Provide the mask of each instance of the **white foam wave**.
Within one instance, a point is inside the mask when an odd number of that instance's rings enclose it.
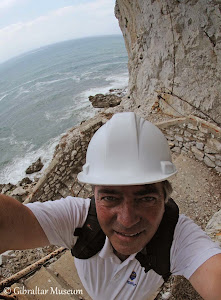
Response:
[[[91,104],[87,99],[83,98],[74,97],[74,104],[71,106],[65,107],[64,106],[62,110],[50,112],[45,112],[45,118],[50,121],[52,121],[55,123],[59,123],[63,120],[73,119],[75,117],[76,113],[81,117],[84,114],[85,110],[92,110],[92,116],[93,114],[93,108]]]
[[[108,93],[108,92],[110,88],[110,86],[106,85],[108,86],[105,86],[101,88],[92,88],[83,92],[78,96],[81,96],[79,97],[84,99],[81,99],[81,101],[82,103],[82,100],[88,100],[89,95],[90,96],[93,96],[99,93],[100,94],[104,94]]]
[[[34,79],[29,81],[28,81],[19,85],[18,85],[11,89],[4,92],[7,94],[6,96],[13,93],[17,90],[21,88],[22,88],[28,84],[37,81]]]
[[[8,96],[8,93],[4,94],[4,95],[0,97],[0,101],[1,101],[6,97]]]
[[[78,76],[74,75],[70,77],[72,80],[76,82],[80,82],[80,80],[81,80]]]
[[[123,73],[117,76],[113,75],[107,77],[106,80],[107,81],[111,82],[112,89],[113,88],[124,88],[128,86],[128,80],[129,78],[128,73]]]
[[[24,177],[28,177],[25,171],[30,165],[40,157],[41,157],[42,161],[44,165],[43,169],[39,172],[28,175],[29,178],[33,180],[36,176],[40,177],[44,171],[48,166],[53,156],[54,151],[56,146],[59,142],[60,139],[62,135],[52,139],[47,143],[40,148],[40,149],[26,153],[24,156],[15,157],[11,163],[9,164],[1,171],[0,176],[0,183],[6,183],[11,182],[9,183],[15,184],[19,181],[23,179]]]
[[[61,120],[66,120],[70,118],[72,116],[74,108],[70,107],[68,108],[66,108],[61,110],[50,112],[45,112],[45,118],[49,121],[53,121],[55,123],[60,123]]]
[[[16,148],[23,149],[27,150],[25,151],[30,151],[32,150],[34,146],[31,142],[24,140],[17,140],[15,135],[12,131],[12,134],[7,136],[8,137],[1,137],[0,140],[2,142],[7,142],[8,145],[12,146],[16,146]]]
[[[94,79],[92,80],[99,79],[103,79],[103,74],[97,75],[96,76],[94,72],[88,72],[81,75],[81,80],[89,80]]]
[[[22,95],[22,94],[26,94],[30,92],[29,90],[23,88],[25,87],[21,86],[18,91],[18,93],[15,97],[14,99],[16,99]]]
[[[25,149],[26,152],[27,150],[27,152],[32,150],[34,147],[34,146],[31,142],[23,140],[24,141],[18,141],[15,136],[13,132],[12,135],[9,137],[8,137],[10,145],[12,146],[16,145],[16,147],[19,147],[21,149]]]
[[[82,102],[82,98],[86,101],[88,101],[88,97],[91,96],[93,96],[99,93],[100,94],[104,94],[108,93],[110,89],[115,89],[115,88],[119,89],[123,89],[127,87],[128,83],[128,73],[123,73],[121,74],[116,76],[116,75],[109,76],[105,79],[109,84],[105,86],[102,87],[92,88],[83,92],[79,95]]]
[[[29,87],[30,89],[33,87],[53,84],[61,81],[72,80],[76,82],[78,82],[81,80],[79,76],[75,75],[74,74],[70,72],[66,72],[62,73],[60,72],[58,72],[53,75],[57,76],[55,75],[63,76],[67,76],[65,77],[64,77],[52,80],[44,81],[47,77],[48,79],[48,75],[44,76],[41,76],[25,82],[16,86],[9,90],[3,92],[5,93],[0,99],[0,101],[10,94],[11,94],[18,90],[20,94],[15,97],[17,97],[21,95],[23,93],[26,93],[31,92],[27,89],[25,89],[25,86],[30,85]],[[34,83],[33,84],[33,85],[30,84]]]
[[[62,72],[64,73],[60,72],[57,72],[56,75],[63,76],[63,78],[67,80],[70,79],[71,79],[76,82],[78,82],[82,79],[77,75],[75,75],[71,72]]]
[[[111,65],[112,66],[116,65],[119,66],[120,64],[125,65],[125,62],[113,61],[115,62],[112,61],[107,63],[101,63],[98,68],[99,69],[103,69],[103,67],[110,66]],[[114,59],[114,58],[115,57],[111,58]]]
[[[44,114],[46,119],[48,120],[52,120],[53,119],[51,113],[49,112],[45,112]]]
[[[89,77],[98,71],[102,71],[103,72],[105,67],[107,67],[111,66],[112,70],[115,64],[116,65],[118,66],[121,65],[121,64],[125,66],[125,62],[117,61],[113,61],[114,57],[111,62],[105,62],[97,64],[94,66],[90,66],[89,70],[88,70],[80,75],[83,77],[87,77],[87,76]],[[102,72],[102,74],[101,77],[103,74]]]
[[[73,76],[57,79],[45,81],[41,81],[36,83],[35,84],[34,86],[38,88],[39,87],[51,85],[56,83],[70,80],[77,82],[81,81],[80,80],[80,78],[76,76],[72,75]]]

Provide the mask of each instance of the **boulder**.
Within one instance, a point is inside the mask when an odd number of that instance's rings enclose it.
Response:
[[[5,194],[10,191],[14,189],[16,186],[10,183],[6,184],[2,184],[0,190],[1,193],[4,194]]]
[[[97,94],[94,96],[89,96],[89,100],[94,108],[103,108],[114,107],[120,104],[120,103],[122,99],[116,95],[112,94],[105,95],[103,94]]]
[[[216,212],[208,223],[205,230],[210,237],[216,242],[218,242],[221,247],[221,210],[217,211],[219,212]]]
[[[20,186],[16,188],[15,188],[10,195],[11,196],[16,199],[20,201],[21,202],[23,202],[26,198],[27,194],[28,196],[29,191],[24,189],[24,188]]]
[[[23,186],[28,185],[32,183],[32,180],[27,177],[23,178],[19,183],[20,186]]]
[[[39,172],[43,167],[44,166],[41,160],[41,158],[39,158],[39,159],[26,169],[26,174],[31,174],[37,172]]]

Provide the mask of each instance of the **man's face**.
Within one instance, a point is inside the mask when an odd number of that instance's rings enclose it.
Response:
[[[155,184],[132,186],[95,186],[95,191],[96,207],[98,220],[103,231],[109,239],[118,257],[124,259],[131,254],[138,252],[149,242],[157,230],[163,216],[164,210],[164,194],[162,186],[162,183],[155,183]]]

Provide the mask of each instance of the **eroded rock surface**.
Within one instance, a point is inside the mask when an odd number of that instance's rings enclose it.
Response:
[[[40,171],[43,167],[44,166],[41,160],[41,158],[40,158],[30,166],[27,168],[26,173],[26,174],[30,174]]]
[[[157,96],[162,96],[161,102],[166,101],[176,109],[172,112],[177,112],[186,115],[190,113],[202,111],[209,115],[217,122],[221,123],[221,92],[220,85],[221,63],[221,19],[220,17],[221,5],[220,1],[196,0],[179,1],[177,0],[165,1],[161,0],[157,1],[153,0],[136,0],[132,1],[124,0],[116,0],[115,14],[118,19],[124,37],[129,59],[128,65],[129,69],[129,87],[130,101],[136,103],[136,105],[145,105],[150,107],[157,100]],[[185,100],[189,102],[198,109],[198,111],[181,99]]]
[[[121,102],[121,97],[116,96],[118,95],[110,94],[105,95],[103,94],[97,94],[94,96],[89,96],[89,100],[94,108],[103,108],[114,107],[120,104]]]

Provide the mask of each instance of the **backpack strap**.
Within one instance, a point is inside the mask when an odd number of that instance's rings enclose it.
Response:
[[[72,255],[80,259],[87,259],[93,256],[99,252],[103,247],[105,240],[106,237],[101,228],[97,219],[96,209],[95,204],[95,200],[92,196],[90,206],[86,220],[82,228],[76,228],[75,233],[74,231],[74,236],[79,236],[78,240],[74,246],[71,250]]]
[[[144,268],[146,273],[151,269],[152,269],[164,278],[166,282],[171,274],[170,269],[170,251],[172,244],[173,240],[174,232],[179,216],[179,209],[176,203],[175,203],[171,197],[165,205],[165,210],[163,218],[157,231],[151,240],[141,252],[137,253],[136,258]]]
[[[136,254],[136,258],[144,269],[145,273],[152,269],[164,278],[164,281],[167,281],[170,275],[170,250],[173,240],[174,231],[179,217],[179,209],[176,203],[175,203],[171,197],[165,205],[165,211],[161,222],[157,231],[153,237],[143,250]],[[103,248],[106,237],[99,224],[97,217],[94,197],[92,197],[88,215],[82,228],[76,228],[74,235],[79,237],[75,245],[71,250],[72,255],[80,259],[87,259],[95,255]]]

